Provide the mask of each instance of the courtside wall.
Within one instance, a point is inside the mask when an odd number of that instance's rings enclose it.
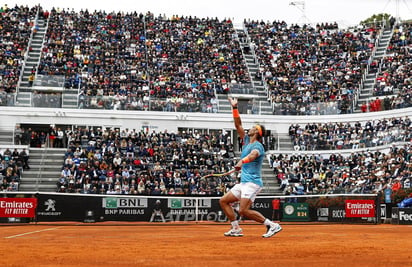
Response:
[[[17,192],[13,193],[4,193],[0,201],[0,216],[1,222],[26,222],[30,221],[39,222],[73,221],[84,222],[115,221],[155,222],[224,222],[228,220],[221,210],[219,203],[219,197],[200,196],[196,197],[180,196],[144,196],[122,195],[95,195],[28,192]],[[299,196],[258,196],[251,208],[257,210],[266,217],[275,220],[294,222],[309,222],[360,223],[375,224],[380,222],[380,205],[379,196],[372,194],[335,194],[337,195]],[[281,199],[279,209],[272,203],[276,199]],[[25,219],[25,214],[33,215],[31,219]],[[277,209],[280,213],[280,217],[275,217]]]

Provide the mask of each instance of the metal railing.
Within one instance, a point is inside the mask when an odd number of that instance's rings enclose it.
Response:
[[[17,93],[7,93],[3,91],[1,91],[0,94],[0,106],[15,106],[16,101],[16,97]]]
[[[339,107],[339,103],[335,102],[309,103],[301,103],[300,105],[296,105],[296,103],[289,103],[285,102],[281,103],[273,102],[273,110],[275,115],[334,115],[341,114],[341,111]]]
[[[48,93],[34,92],[36,93],[31,93],[31,102],[33,107],[44,108],[61,108],[62,106],[62,94],[60,93]]]

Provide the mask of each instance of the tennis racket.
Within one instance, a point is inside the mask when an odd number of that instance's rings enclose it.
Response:
[[[237,171],[237,169],[235,168],[232,169],[226,172],[222,173],[211,173],[201,177],[201,179],[205,179],[211,177],[218,177],[227,176]]]

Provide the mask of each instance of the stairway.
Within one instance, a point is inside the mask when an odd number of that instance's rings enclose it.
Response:
[[[77,109],[78,107],[78,89],[66,89],[68,88],[64,89],[62,96],[62,108],[72,108]]]
[[[260,113],[258,114],[265,115],[272,115],[273,111],[270,103],[268,100],[267,92],[265,87],[262,83],[262,80],[256,78],[256,74],[259,70],[258,60],[252,52],[250,48],[250,43],[247,38],[243,38],[239,40],[241,48],[243,52],[245,58],[245,62],[252,81],[252,83],[254,90],[254,94],[258,96],[254,98],[259,101],[259,107]],[[236,29],[239,35],[246,35],[243,28],[241,29]]]
[[[57,188],[56,182],[57,183],[60,176],[61,170],[64,160],[64,154],[67,149],[61,148],[29,148],[29,163],[30,169],[24,171],[21,180],[19,191],[55,192]]]
[[[290,136],[287,134],[280,134],[278,135],[279,145],[279,150],[284,151],[290,151],[294,150],[293,146],[293,142],[291,140]]]
[[[40,61],[42,46],[43,48],[43,42],[46,31],[46,23],[42,18],[37,20],[39,27],[37,33],[32,36],[31,43],[31,49],[28,54],[23,71],[23,74],[17,96],[17,101],[16,106],[24,106],[28,107],[31,106],[31,101],[32,89],[29,85],[29,77],[34,67],[37,70],[39,59]]]
[[[14,134],[12,130],[8,131],[4,130],[0,130],[0,145],[12,145],[14,140],[13,135]]]
[[[373,92],[376,81],[377,76],[379,72],[375,72],[369,70],[363,82],[363,86],[360,93],[355,113],[361,112],[360,108],[364,103],[368,104],[369,100],[372,100],[376,98],[373,94]],[[375,53],[373,55],[371,61],[376,61],[380,63],[382,59],[386,54],[386,50],[389,44],[392,37],[392,33],[393,33],[392,29],[384,29],[384,30],[378,42]]]
[[[273,170],[270,166],[269,162],[266,159],[263,163],[262,168],[262,172],[263,188],[261,192],[262,195],[284,195],[282,191],[281,191],[279,187],[280,187],[278,183]]]
[[[255,74],[259,71],[259,67],[256,59],[249,48],[250,48],[250,44],[246,38],[238,38],[239,42],[245,58],[245,63],[252,81],[251,88],[247,88],[248,93],[240,94],[234,93],[237,97],[247,99],[254,99],[257,110],[257,114],[264,115],[272,115],[273,113],[271,105],[267,98],[267,93],[265,88],[262,84],[262,81],[255,78]],[[219,113],[230,113],[231,109],[230,105],[227,100],[227,95],[218,94],[217,98],[219,102]],[[244,29],[236,29],[238,36],[245,36]]]

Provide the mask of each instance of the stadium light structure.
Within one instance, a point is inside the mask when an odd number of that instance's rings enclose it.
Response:
[[[406,1],[406,0],[388,0],[385,5],[383,9],[385,11],[388,6],[388,5],[394,2],[395,2],[395,16],[396,20],[398,23],[401,22],[400,12],[401,6],[400,8],[401,3],[400,2],[402,1],[404,4],[405,5],[401,8],[405,8],[410,12],[408,13],[412,13],[412,11],[410,7],[408,5]],[[410,18],[405,18],[408,19]]]
[[[305,1],[293,1],[289,3],[289,5],[294,6],[300,10],[302,14],[301,17],[298,22],[302,21],[303,24],[308,24],[309,22],[309,21],[306,15],[305,6]]]

